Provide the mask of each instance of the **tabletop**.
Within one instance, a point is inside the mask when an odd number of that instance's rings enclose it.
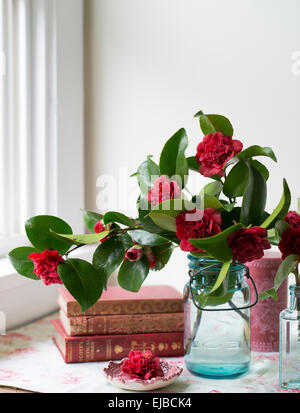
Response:
[[[0,338],[0,386],[8,391],[20,392],[24,390],[45,393],[127,393],[127,391],[115,388],[106,380],[102,373],[102,369],[107,366],[108,362],[66,364],[53,342],[54,329],[50,322],[51,318],[57,318],[56,313],[10,332]],[[263,353],[253,352],[249,371],[241,376],[231,379],[216,380],[203,378],[192,375],[185,367],[183,358],[165,358],[170,364],[177,364],[183,368],[183,372],[176,382],[165,388],[153,392],[160,393],[272,393],[299,393],[300,390],[284,390],[280,388],[278,376],[278,353]]]

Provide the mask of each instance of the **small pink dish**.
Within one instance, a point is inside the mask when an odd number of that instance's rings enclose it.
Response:
[[[102,370],[102,372],[106,378],[106,379],[110,381],[112,385],[118,388],[135,391],[149,391],[165,387],[169,385],[175,381],[182,373],[183,369],[177,366],[173,366],[169,365],[166,361],[161,361],[160,365],[164,374],[163,376],[159,377],[154,377],[145,381],[141,378],[130,378],[130,376],[122,372],[121,367],[123,360],[118,363],[110,361],[107,367]]]

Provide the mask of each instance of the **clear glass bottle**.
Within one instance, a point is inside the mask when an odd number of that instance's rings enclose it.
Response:
[[[300,389],[300,286],[292,285],[289,287],[290,293],[290,301],[289,308],[280,312],[280,324],[279,328],[280,334],[279,359],[279,374],[280,386],[285,389]]]
[[[186,284],[184,291],[184,304],[185,326],[184,338],[185,352],[185,362],[188,370],[197,375],[210,378],[228,378],[235,377],[247,371],[250,363],[250,287],[244,279],[245,267],[237,263],[231,265],[227,276],[221,286],[210,295],[204,306],[198,298],[201,293],[207,293],[213,286],[219,274],[222,264],[215,260],[188,255],[191,281]],[[203,310],[197,308],[199,305]]]

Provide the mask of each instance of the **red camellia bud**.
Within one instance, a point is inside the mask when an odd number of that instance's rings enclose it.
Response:
[[[100,233],[105,231],[106,229],[104,225],[101,221],[100,219],[96,224],[94,228],[95,233]]]
[[[176,181],[171,181],[165,176],[163,175],[155,179],[153,188],[151,188],[148,194],[148,202],[155,206],[166,200],[178,198],[181,198],[181,189]]]
[[[32,253],[27,257],[34,262],[34,273],[42,280],[45,285],[58,284],[62,284],[62,283],[58,274],[57,269],[58,266],[63,260],[62,256],[55,250],[46,250],[41,253]]]
[[[128,260],[133,262],[136,261],[140,260],[143,254],[143,249],[140,247],[134,246],[132,247],[126,251],[125,258],[129,259]]]
[[[248,262],[262,258],[264,255],[264,250],[272,248],[270,244],[266,237],[267,237],[267,231],[265,228],[257,227],[253,227],[246,229],[241,229],[234,232],[229,236],[227,240],[229,248],[232,248],[233,259],[237,261],[241,264],[244,264]]]
[[[187,212],[183,212],[179,214],[176,218],[176,223],[177,229],[176,236],[181,240],[180,244],[180,248],[184,251],[204,252],[203,251],[193,246],[188,240],[190,239],[205,238],[218,234],[221,230],[222,219],[220,213],[214,209],[208,208],[203,211],[195,209]]]
[[[129,354],[129,358],[125,359],[122,364],[121,369],[123,373],[128,374],[132,378],[142,378],[143,380],[147,380],[156,377],[161,377],[164,375],[160,365],[160,359],[154,356],[150,350],[146,350],[145,352],[137,351],[131,351]]]
[[[100,233],[106,231],[105,225],[100,221],[102,220],[99,220],[96,224],[94,228],[95,233]],[[102,242],[103,242],[107,240],[109,238],[107,237],[106,237],[99,241]]]
[[[146,247],[145,249],[144,247],[144,252],[148,260],[150,269],[154,267],[156,263],[156,258],[151,248],[150,247]]]
[[[196,160],[200,164],[199,171],[202,175],[206,177],[210,177],[214,175],[224,176],[225,173],[224,170],[226,163],[243,149],[243,144],[238,140],[233,140],[231,137],[227,136],[220,132],[215,133],[206,135],[203,139],[199,144],[197,148]]]

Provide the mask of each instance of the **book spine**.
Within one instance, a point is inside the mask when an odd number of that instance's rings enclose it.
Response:
[[[105,315],[137,314],[146,314],[169,313],[178,313],[183,312],[183,299],[169,299],[167,300],[145,300],[119,301],[99,301],[86,311],[84,315],[88,316]],[[66,313],[68,317],[74,317],[83,316],[79,304],[76,302],[68,302],[64,304]]]
[[[60,315],[60,319],[65,329],[70,336],[106,335],[125,334],[155,333],[162,332],[183,332],[184,328],[184,317],[183,313],[168,313],[156,314],[134,315],[92,316],[94,317],[74,317],[68,318],[61,310]]]
[[[159,334],[128,336],[104,337],[92,339],[65,339],[65,344],[66,348],[62,352],[65,356],[66,363],[92,362],[114,360],[120,360],[128,356],[130,350],[138,350],[140,351],[151,350],[154,355],[161,357],[175,357],[184,355],[183,346],[183,333],[163,333]]]

